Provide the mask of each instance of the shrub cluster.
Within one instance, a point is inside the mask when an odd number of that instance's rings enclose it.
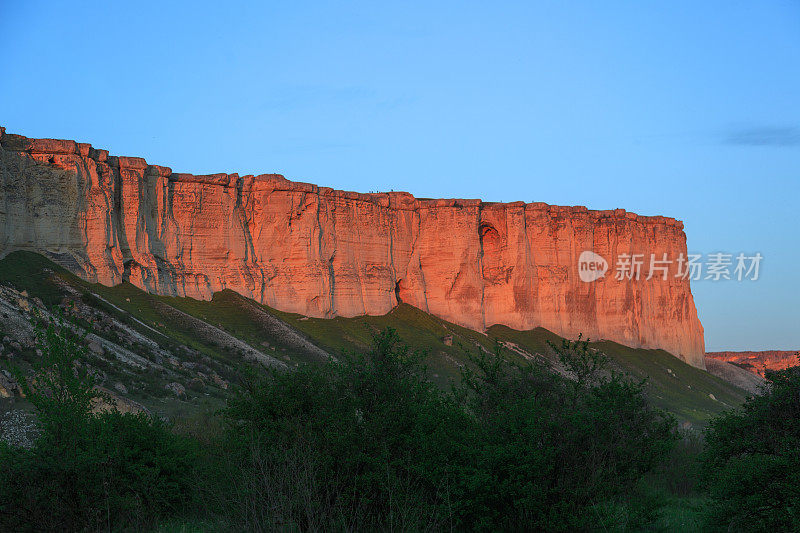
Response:
[[[766,373],[767,383],[762,394],[749,398],[741,410],[726,413],[712,422],[706,434],[706,443],[701,458],[706,481],[712,500],[709,510],[709,525],[728,531],[800,531],[800,367],[793,367],[782,371]]]
[[[139,530],[155,526],[161,519],[184,511],[191,506],[194,492],[193,468],[199,457],[197,447],[193,441],[175,434],[161,421],[142,414],[122,414],[115,410],[93,413],[92,408],[103,398],[93,387],[93,379],[79,363],[85,356],[83,339],[67,324],[59,319],[48,325],[37,327],[37,344],[43,353],[32,378],[28,379],[18,371],[17,376],[28,399],[36,409],[41,434],[30,449],[12,447],[0,442],[0,531],[64,531],[134,529]]]
[[[672,419],[646,405],[641,383],[632,383],[620,375],[603,372],[603,356],[592,351],[585,342],[568,343],[556,348],[570,377],[560,377],[541,364],[514,365],[498,354],[475,356],[452,392],[442,392],[426,378],[420,354],[410,352],[390,329],[377,336],[371,352],[323,365],[253,379],[226,412],[231,423],[229,453],[236,453],[239,490],[225,507],[238,513],[236,520],[254,531],[277,524],[292,529],[401,529],[571,530],[592,528],[606,520],[609,505],[630,492],[635,482],[667,453],[675,439]]]
[[[390,328],[376,336],[372,349],[324,364],[308,365],[291,372],[269,371],[251,375],[224,412],[225,430],[201,444],[197,438],[178,434],[164,423],[144,415],[91,412],[97,394],[81,364],[82,342],[68,325],[57,322],[38,330],[43,357],[32,379],[19,376],[36,411],[43,432],[30,450],[0,445],[0,530],[51,530],[148,529],[170,520],[209,520],[215,528],[237,530],[573,530],[607,526],[617,518],[617,502],[629,495],[637,481],[668,453],[675,440],[673,419],[647,405],[641,384],[604,369],[604,358],[582,341],[555,346],[564,370],[562,375],[539,363],[513,364],[498,353],[473,355],[452,391],[442,391],[427,378],[422,354],[410,351]]]

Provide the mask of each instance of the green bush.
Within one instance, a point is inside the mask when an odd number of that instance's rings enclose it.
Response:
[[[539,363],[512,364],[498,353],[475,355],[463,369],[462,380],[449,391],[438,389],[427,377],[422,354],[410,351],[390,328],[376,336],[369,352],[287,372],[275,370],[251,374],[223,414],[225,429],[189,426],[194,436],[175,434],[168,425],[144,415],[91,412],[98,397],[84,363],[83,341],[69,324],[58,321],[37,330],[43,355],[31,379],[17,374],[36,410],[43,432],[30,450],[0,446],[0,530],[48,530],[147,529],[183,520],[236,530],[577,530],[641,526],[651,520],[656,504],[636,491],[637,484],[667,453],[676,439],[672,419],[648,406],[640,384],[605,369],[605,358],[582,342],[556,346],[564,376]]]
[[[400,344],[393,330],[377,336],[371,352],[324,365],[307,365],[291,373],[273,372],[267,377],[254,378],[247,383],[243,394],[230,403],[227,415],[232,422],[227,450],[238,455],[236,488],[225,493],[233,495],[227,507],[237,509],[236,521],[255,531],[276,524],[301,530],[332,528],[359,529],[386,528],[412,530],[449,527],[446,475],[468,419],[452,401],[425,378],[419,355]]]
[[[476,371],[466,371],[463,379],[468,408],[477,421],[478,437],[468,462],[478,466],[464,496],[468,502],[463,511],[469,526],[490,529],[518,529],[522,523],[527,528],[549,530],[569,530],[599,527],[608,519],[607,513],[621,497],[627,500],[638,480],[661,460],[673,445],[675,439],[673,418],[648,407],[643,392],[644,383],[634,383],[619,374],[606,372],[606,357],[589,349],[587,342],[565,342],[560,346],[553,346],[569,378],[557,376],[542,363],[514,365],[498,355],[474,358]],[[646,519],[652,517],[638,509],[631,513]]]
[[[42,432],[31,449],[14,448],[0,443],[0,530],[68,531],[151,527],[162,517],[173,515],[186,509],[193,493],[193,467],[198,457],[193,441],[174,435],[164,423],[143,414],[121,414],[115,410],[98,414],[92,414],[92,405],[99,399],[91,377],[80,362],[85,354],[81,339],[69,324],[58,319],[49,325],[37,328],[37,343],[43,354],[32,379],[17,374],[29,401],[34,405]]]
[[[196,454],[191,442],[174,435],[163,424],[144,415],[123,414],[112,412],[87,418],[67,445],[57,442],[47,433],[37,440],[32,449],[0,447],[0,530],[73,531],[130,527],[138,529],[155,525],[160,518],[180,513],[192,502],[194,458]]]
[[[589,350],[585,343],[569,343],[557,349],[573,379],[561,378],[540,364],[512,365],[498,354],[476,356],[464,371],[463,384],[446,394],[427,381],[420,354],[412,354],[390,329],[377,336],[371,352],[324,365],[302,367],[297,371],[253,379],[226,412],[231,424],[227,449],[237,457],[225,507],[238,509],[236,521],[256,530],[282,526],[301,529],[335,528],[354,529],[585,529],[609,521],[609,506],[630,492],[637,481],[664,456],[675,440],[672,419],[646,406],[641,383],[631,383],[617,374],[603,374],[603,357]]]
[[[717,525],[722,529],[737,531],[800,531],[800,367],[793,367],[783,371],[767,373],[767,384],[763,394],[749,398],[742,409],[728,413],[712,421],[706,435],[706,448],[701,455],[708,487],[714,503],[710,506],[709,527]]]

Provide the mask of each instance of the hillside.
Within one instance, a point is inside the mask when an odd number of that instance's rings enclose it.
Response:
[[[36,356],[28,314],[35,309],[42,313],[57,305],[92,330],[89,336],[89,365],[103,387],[117,396],[120,401],[171,418],[186,417],[222,407],[247,367],[271,366],[290,367],[365,348],[377,332],[388,326],[395,328],[406,343],[426,353],[430,377],[444,387],[459,376],[459,368],[470,360],[465,352],[490,351],[499,345],[506,356],[520,361],[541,356],[555,364],[547,342],[561,343],[561,338],[542,328],[519,332],[504,326],[493,326],[484,334],[460,327],[403,303],[384,316],[322,319],[280,312],[229,291],[217,292],[210,301],[151,295],[127,283],[112,287],[87,283],[39,254],[17,251],[0,260],[0,332],[3,365],[14,364],[24,367]],[[674,413],[678,421],[700,426],[725,409],[740,405],[747,394],[744,390],[688,364],[662,350],[633,349],[604,340],[590,344],[610,356],[613,365],[638,379],[649,378],[648,394],[654,405]],[[0,384],[0,393],[14,394],[6,374]]]

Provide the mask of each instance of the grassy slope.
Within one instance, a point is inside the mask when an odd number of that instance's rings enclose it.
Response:
[[[464,349],[475,351],[478,343],[490,351],[495,345],[495,341],[510,342],[532,354],[541,354],[549,359],[553,357],[547,341],[560,345],[562,338],[540,327],[529,331],[519,331],[503,326],[492,326],[486,335],[449,323],[407,305],[400,305],[387,315],[372,317],[317,319],[273,311],[286,321],[307,334],[321,345],[334,352],[361,348],[367,344],[372,333],[386,326],[394,327],[405,341],[415,348],[427,350],[430,354],[428,364],[431,370],[450,377],[458,376],[457,365],[465,361]],[[609,356],[614,367],[639,379],[648,378],[648,394],[653,404],[673,413],[680,422],[686,421],[702,426],[711,418],[726,409],[740,405],[746,396],[745,391],[706,372],[691,366],[662,350],[633,349],[613,342],[603,341],[590,344]],[[442,341],[445,335],[453,335],[453,346],[446,346]]]
[[[170,307],[200,319],[233,335],[259,349],[276,356],[281,356],[283,345],[281,339],[267,337],[241,305],[243,298],[232,291],[225,291],[215,294],[213,300],[208,301],[152,295],[130,284],[126,283],[111,287],[85,282],[41,255],[27,252],[15,252],[0,261],[0,283],[8,283],[20,290],[26,290],[31,297],[39,297],[48,306],[58,304],[67,292],[62,286],[66,285],[85,294],[84,301],[109,313],[148,337],[154,338],[169,347],[183,344],[215,359],[230,361],[229,355],[216,344],[203,339],[198,335],[194,325],[164,311]],[[304,354],[288,354],[300,360],[307,359]],[[114,305],[110,305],[91,296],[95,294]],[[269,343],[270,348],[264,347],[263,342]]]
[[[629,374],[638,379],[648,378],[648,394],[653,404],[671,412],[681,421],[689,421],[695,424],[704,425],[710,418],[728,408],[741,405],[746,395],[745,391],[723,380],[690,365],[662,350],[635,349],[608,341],[590,343],[597,349],[608,355],[616,368]],[[490,335],[514,342],[531,350],[545,353],[547,341],[560,342],[557,336],[541,328],[525,332],[519,332],[503,326],[494,326],[489,330]]]
[[[267,335],[247,310],[245,298],[230,291],[218,292],[211,301],[154,296],[126,283],[112,288],[84,282],[40,255],[24,252],[14,252],[0,262],[0,282],[9,283],[50,304],[58,303],[65,293],[57,280],[83,292],[97,294],[123,311],[119,311],[89,296],[89,301],[116,316],[149,337],[162,337],[157,341],[164,346],[186,345],[215,360],[232,365],[240,364],[221,348],[197,335],[194,325],[162,311],[164,305],[175,308],[226,331],[260,350],[291,362],[308,361],[310,356],[287,349],[280,339]],[[547,341],[559,343],[560,337],[541,328],[523,332],[496,325],[483,334],[452,324],[407,305],[400,305],[387,315],[350,318],[318,319],[277,311],[264,306],[260,308],[297,329],[319,346],[334,355],[367,348],[373,334],[388,326],[392,326],[411,347],[428,352],[427,363],[432,377],[443,384],[459,376],[459,367],[467,360],[465,349],[475,353],[479,346],[491,351],[497,341],[512,342],[529,353],[539,353],[550,357]],[[680,420],[702,425],[711,417],[725,409],[742,403],[746,392],[659,350],[632,349],[612,342],[599,342],[592,345],[608,354],[616,366],[638,378],[649,378],[648,392],[654,404],[674,413]],[[443,342],[447,336],[452,336],[452,346]],[[158,331],[158,336],[135,319]],[[522,359],[519,355],[509,352],[509,358]]]
[[[362,350],[369,346],[373,335],[387,327],[396,329],[402,340],[415,350],[427,352],[426,364],[432,377],[443,384],[460,376],[459,366],[465,363],[468,358],[465,351],[477,352],[479,344],[490,349],[493,343],[487,336],[447,322],[402,303],[385,316],[366,316],[351,318],[338,317],[331,319],[310,318],[269,309],[274,314],[315,341],[322,348],[335,355]],[[452,345],[445,344],[444,337],[452,337]]]

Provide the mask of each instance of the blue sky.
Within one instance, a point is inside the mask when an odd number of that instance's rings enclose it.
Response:
[[[800,215],[800,3],[796,1],[726,2],[363,2],[280,3],[190,2],[49,3],[0,1],[0,125],[27,136],[77,139],[118,154],[139,156],[182,172],[283,173],[289,178],[350,190],[406,190],[420,197],[463,197],[499,201],[537,201],[602,209],[621,207],[645,215],[662,214],[684,220],[691,252],[762,253],[761,277],[757,282],[693,282],[693,289],[709,349],[800,349]]]

